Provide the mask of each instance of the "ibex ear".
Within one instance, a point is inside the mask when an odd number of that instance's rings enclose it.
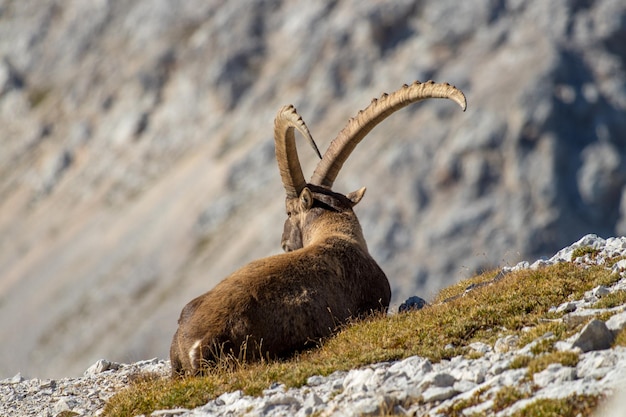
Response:
[[[352,202],[352,206],[354,206],[360,202],[363,197],[367,188],[363,187],[358,190],[348,193],[346,197]]]
[[[309,210],[311,207],[313,203],[313,197],[311,191],[307,188],[309,187],[305,187],[300,194],[300,201],[303,210]]]

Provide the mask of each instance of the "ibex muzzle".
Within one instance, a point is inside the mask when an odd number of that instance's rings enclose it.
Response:
[[[315,344],[321,339],[332,334],[349,319],[388,309],[391,293],[389,283],[384,273],[370,255],[353,208],[363,197],[366,188],[344,195],[330,190],[340,169],[358,143],[379,123],[398,109],[427,98],[447,98],[457,102],[465,111],[466,101],[462,92],[449,84],[423,83],[416,82],[389,95],[385,94],[353,118],[332,142],[314,171],[310,183],[306,183],[297,154],[294,131],[298,130],[319,153],[306,125],[291,105],[279,110],[275,120],[275,140],[277,160],[286,195],[286,219],[281,243],[286,253],[254,261],[235,272],[218,284],[215,288],[191,301],[183,308],[170,350],[173,375],[196,374],[225,354],[247,360],[284,357]]]

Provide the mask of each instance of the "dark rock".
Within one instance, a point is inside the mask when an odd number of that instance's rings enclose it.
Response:
[[[604,322],[596,319],[593,319],[586,325],[573,343],[573,347],[580,348],[583,352],[587,352],[597,350],[602,350],[610,348],[613,342],[615,337],[611,331],[609,330]]]
[[[426,301],[420,297],[416,296],[413,296],[404,301],[399,307],[398,311],[399,313],[416,310],[419,310],[423,308],[427,305]]]

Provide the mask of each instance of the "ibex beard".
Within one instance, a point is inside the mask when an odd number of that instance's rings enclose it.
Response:
[[[286,219],[281,243],[286,253],[254,261],[228,276],[213,289],[191,301],[183,308],[171,346],[170,353],[173,376],[201,373],[225,357],[246,361],[287,357],[295,352],[315,345],[322,339],[331,335],[348,320],[375,312],[386,312],[391,296],[389,280],[369,253],[360,225],[352,208],[363,199],[365,188],[345,195],[331,191],[336,175],[356,145],[379,123],[395,111],[411,103],[428,98],[449,98],[465,109],[465,97],[461,91],[447,84],[416,82],[389,95],[384,95],[354,117],[331,143],[323,158],[319,153],[307,127],[292,105],[280,109],[275,120],[275,139],[277,162],[286,194]],[[304,180],[295,145],[295,128],[303,135],[321,158],[309,183]]]

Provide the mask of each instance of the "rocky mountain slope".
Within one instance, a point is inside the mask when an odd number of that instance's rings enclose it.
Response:
[[[581,268],[603,265],[615,274],[614,284],[607,286],[600,285],[585,293],[583,299],[573,299],[553,308],[552,312],[560,314],[558,321],[583,328],[563,341],[554,332],[548,332],[525,344],[517,334],[508,334],[491,343],[477,341],[470,344],[465,354],[435,363],[426,358],[415,356],[391,362],[375,363],[358,369],[334,372],[327,376],[311,375],[304,386],[293,389],[276,381],[256,397],[245,395],[241,390],[225,393],[194,409],[179,408],[155,411],[152,416],[208,417],[217,416],[374,416],[386,414],[416,416],[479,415],[483,416],[572,415],[614,417],[623,416],[623,390],[626,379],[626,350],[623,337],[626,326],[626,305],[614,302],[622,299],[626,286],[626,238],[602,239],[590,234],[547,260],[540,260],[531,264],[524,262],[502,269],[503,274],[526,269],[535,270],[571,260]],[[77,415],[102,415],[111,396],[148,374],[153,378],[169,378],[170,362],[156,359],[129,364],[121,364],[102,359],[93,364],[80,378],[44,379],[24,379],[20,374],[0,381],[0,415],[40,416]]]
[[[365,185],[369,192],[357,210],[371,251],[391,280],[395,305],[415,292],[428,298],[435,290],[483,268],[544,256],[590,232],[605,236],[626,234],[626,5],[618,0],[557,0],[549,2],[473,0],[289,2],[279,1],[67,1],[1,0],[0,5],[0,340],[0,376],[22,375],[45,378],[76,375],[102,356],[122,363],[155,356],[165,357],[181,306],[243,264],[255,258],[279,252],[283,213],[283,192],[273,156],[272,119],[280,105],[294,103],[323,151],[348,118],[374,97],[417,79],[451,82],[466,92],[470,109],[462,115],[451,103],[432,101],[403,110],[375,129],[353,154],[336,181],[335,189],[344,193]],[[302,147],[305,172],[312,172],[315,156]]]

